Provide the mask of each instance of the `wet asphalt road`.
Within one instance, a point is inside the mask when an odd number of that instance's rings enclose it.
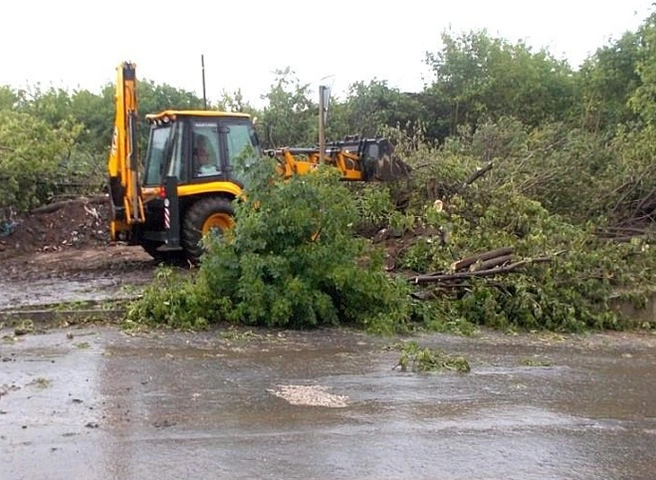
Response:
[[[281,333],[216,331],[209,333],[149,333],[129,335],[113,327],[90,326],[55,330],[13,338],[9,329],[0,345],[0,479],[349,479],[656,479],[656,335],[602,335],[562,339],[555,336],[506,336],[491,332],[472,339],[441,335],[414,338],[422,345],[465,356],[471,364],[471,373],[419,374],[394,370],[400,352],[388,347],[396,341],[346,332]]]

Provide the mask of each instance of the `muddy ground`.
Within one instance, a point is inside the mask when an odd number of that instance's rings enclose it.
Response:
[[[655,479],[656,417],[656,336],[650,332],[585,335],[525,334],[512,336],[486,330],[471,338],[435,334],[412,338],[422,345],[465,357],[472,367],[469,373],[444,372],[424,374],[394,368],[399,360],[398,344],[409,338],[381,338],[350,331],[281,332],[217,327],[207,332],[129,332],[110,325],[73,325],[22,332],[0,323],[0,479],[138,478],[413,479]],[[59,302],[117,298],[150,281],[157,265],[139,248],[109,243],[104,202],[77,200],[54,211],[31,215],[0,226],[0,309],[37,309]]]
[[[471,372],[415,373],[394,368],[400,359],[396,343],[410,339],[377,337],[337,329],[308,332],[280,332],[220,327],[207,332],[127,332],[116,328],[91,325],[14,336],[12,329],[0,330],[0,477],[4,480],[41,479],[182,479],[218,478],[235,479],[359,479],[650,480],[656,471],[655,335],[611,334],[583,336],[533,335],[507,336],[495,331],[469,338],[433,334],[411,338],[421,345],[468,358]]]
[[[127,294],[128,288],[141,286],[151,279],[157,265],[140,247],[130,246],[110,242],[108,231],[108,206],[104,198],[80,198],[59,203],[53,211],[38,212],[5,221],[0,230],[0,291],[4,292],[0,297],[0,310],[38,306],[63,302],[101,300]]]

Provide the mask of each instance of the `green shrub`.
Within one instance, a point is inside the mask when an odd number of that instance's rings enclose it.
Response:
[[[211,321],[225,320],[234,323],[275,327],[299,328],[346,324],[383,332],[390,332],[404,328],[411,317],[412,307],[408,295],[410,289],[406,282],[388,276],[383,267],[382,252],[374,250],[368,241],[353,234],[354,224],[359,220],[354,198],[340,181],[335,169],[329,167],[319,168],[311,174],[293,177],[287,181],[275,181],[274,164],[266,159],[249,171],[249,187],[244,201],[236,204],[236,225],[227,235],[206,237],[206,250],[197,277],[181,286],[167,281],[172,278],[164,276],[165,283],[148,290],[131,312],[131,319],[141,319],[177,325],[196,324],[198,317]]]
[[[7,110],[0,110],[0,184],[0,208],[11,207],[17,211],[24,211],[44,203],[52,195],[57,181],[62,179],[67,171],[67,161],[75,140],[80,130],[80,125],[64,122],[57,128],[53,129],[48,123],[31,115]]]
[[[341,184],[336,170],[331,167],[322,167],[307,175],[294,177],[284,182],[271,182],[273,164],[263,161],[254,173],[247,200],[237,205],[237,223],[231,236],[209,238],[208,253],[201,267],[202,279],[217,299],[217,306],[221,318],[234,322],[258,325],[291,327],[296,328],[323,325],[351,324],[376,328],[393,328],[409,319],[408,286],[388,276],[383,269],[382,252],[373,249],[367,240],[355,237],[353,230],[358,218],[356,203],[348,188]]]

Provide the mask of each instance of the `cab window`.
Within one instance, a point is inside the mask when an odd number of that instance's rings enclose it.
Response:
[[[157,185],[161,184],[166,162],[165,155],[172,127],[170,125],[163,127],[155,127],[151,129],[149,147],[146,158],[144,181],[144,185]]]
[[[184,125],[182,122],[178,122],[174,127],[172,142],[172,147],[171,160],[168,175],[176,176],[178,179],[182,178],[183,170],[183,163],[182,158],[183,144],[182,140],[183,136]]]
[[[226,140],[228,156],[228,162],[232,167],[237,179],[243,182],[247,182],[247,174],[249,167],[257,161],[261,152],[255,131],[252,125],[248,123],[235,123],[226,126]]]
[[[192,134],[192,177],[198,177],[215,176],[221,174],[221,168],[219,153],[219,144],[218,127],[216,123],[198,121],[193,123]]]

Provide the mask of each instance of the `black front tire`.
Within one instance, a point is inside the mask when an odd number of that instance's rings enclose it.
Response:
[[[185,216],[182,227],[182,245],[189,261],[196,265],[200,263],[200,259],[204,252],[201,242],[203,235],[207,232],[209,228],[217,229],[221,232],[231,224],[234,217],[234,207],[229,199],[222,197],[208,197],[199,200],[189,207]]]

